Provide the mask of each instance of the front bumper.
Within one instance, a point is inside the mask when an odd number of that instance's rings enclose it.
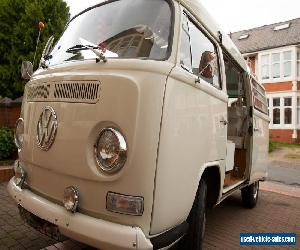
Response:
[[[13,176],[8,185],[8,191],[12,198],[21,206],[38,217],[58,226],[61,233],[71,238],[103,250],[116,250],[135,249],[148,250],[153,249],[151,242],[146,237],[140,228],[122,225],[95,218],[78,213],[73,214],[69,212],[63,207],[47,200],[35,194],[29,190],[19,188],[15,183]]]

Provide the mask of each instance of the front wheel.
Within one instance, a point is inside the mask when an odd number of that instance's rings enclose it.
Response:
[[[259,181],[257,181],[252,184],[243,188],[241,191],[242,201],[244,206],[248,208],[253,208],[256,206],[258,198],[259,186]]]
[[[188,218],[189,228],[187,233],[183,238],[179,244],[179,248],[177,249],[192,250],[201,250],[203,242],[205,229],[206,219],[206,209],[207,189],[207,185],[205,181],[201,179],[198,189],[196,197],[192,208],[190,214]]]

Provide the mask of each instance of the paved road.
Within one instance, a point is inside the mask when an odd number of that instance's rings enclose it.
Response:
[[[298,244],[295,248],[287,247],[274,247],[270,248],[266,247],[243,247],[242,249],[300,249],[300,242],[299,238],[300,232],[300,199],[271,192],[261,191],[259,195],[259,202],[256,208],[251,210],[242,207],[241,200],[239,192],[225,200],[222,204],[208,213],[207,224],[204,247],[205,250],[214,250],[241,249],[239,243],[239,236],[240,232],[296,232],[298,236]],[[81,245],[73,241],[67,241],[62,243],[58,243],[39,233],[29,227],[23,223],[17,213],[17,208],[15,204],[6,192],[6,184],[0,184],[0,250],[23,249],[37,250],[43,248],[47,250],[80,249],[87,249],[91,250],[92,248]]]
[[[205,250],[222,249],[300,249],[300,243],[298,238],[298,246],[293,248],[285,247],[240,247],[238,239],[240,232],[296,232],[299,237],[300,231],[300,199],[269,192],[260,192],[258,206],[254,209],[250,210],[242,207],[239,193],[227,199],[209,214],[207,222],[207,230],[204,247]]]
[[[289,185],[293,185],[300,186],[300,166],[286,166],[287,163],[273,161],[275,162],[270,162],[269,166],[268,167],[268,180],[273,181],[280,182]]]
[[[56,243],[57,242],[37,232],[33,229],[26,225],[21,219],[18,214],[18,210],[16,205],[13,201],[9,196],[6,190],[6,184],[0,182],[0,250],[15,249],[23,249],[36,250]]]

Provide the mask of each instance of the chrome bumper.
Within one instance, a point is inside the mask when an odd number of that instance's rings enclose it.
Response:
[[[102,250],[120,250],[135,249],[148,250],[153,249],[151,242],[146,237],[140,228],[121,225],[92,217],[78,213],[73,213],[67,212],[65,208],[49,201],[39,196],[28,190],[19,188],[15,183],[13,177],[10,181],[7,188],[10,195],[17,203],[28,211],[40,218],[58,226],[61,233],[69,237]]]

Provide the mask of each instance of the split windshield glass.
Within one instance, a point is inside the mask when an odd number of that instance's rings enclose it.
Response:
[[[107,3],[91,9],[75,17],[68,25],[65,31],[50,54],[49,65],[55,65],[63,62],[80,60],[93,59],[97,57],[88,47],[98,50],[107,58],[136,58],[160,60],[164,60],[167,58],[170,45],[171,31],[171,6],[166,0],[120,0],[116,1],[111,1]]]

